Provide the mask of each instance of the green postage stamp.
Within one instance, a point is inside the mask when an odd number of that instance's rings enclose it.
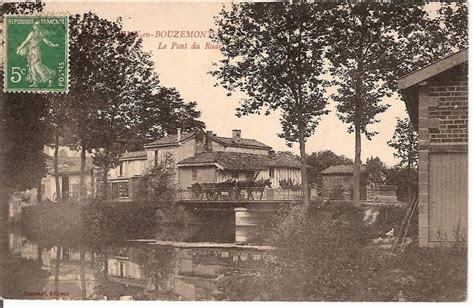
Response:
[[[69,64],[68,60],[69,52],[68,16],[48,16],[44,15],[34,16],[7,15],[4,19],[5,68],[4,91],[9,92],[46,92],[67,93],[69,86]]]

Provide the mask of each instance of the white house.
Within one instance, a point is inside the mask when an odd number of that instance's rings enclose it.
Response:
[[[125,153],[119,157],[120,164],[109,173],[113,197],[118,199],[127,200],[136,196],[141,188],[139,187],[140,179],[152,166],[162,161],[165,157],[169,156],[173,158],[176,171],[176,184],[179,189],[185,190],[195,183],[217,183],[229,180],[265,180],[270,179],[273,188],[279,188],[282,181],[290,182],[296,185],[301,185],[301,165],[299,160],[285,156],[276,156],[270,147],[259,141],[252,139],[242,138],[242,132],[236,129],[232,130],[232,137],[221,137],[214,134],[210,131],[200,132],[183,133],[178,129],[177,134],[171,134],[145,145],[145,150]]]
[[[80,150],[73,150],[65,145],[59,146],[58,161],[58,170],[60,191],[62,198],[76,198],[79,196],[80,174],[80,164],[81,166]],[[49,145],[44,147],[43,151],[47,156],[46,162],[47,168],[47,175],[41,180],[42,200],[46,200],[57,201],[57,196],[54,168],[54,145]],[[85,181],[87,196],[92,196],[94,193],[94,168],[91,156],[92,154],[86,152]]]

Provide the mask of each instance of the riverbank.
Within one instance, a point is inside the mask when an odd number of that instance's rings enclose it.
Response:
[[[241,271],[228,276],[223,286],[226,300],[328,301],[465,301],[467,294],[467,252],[466,243],[462,242],[454,243],[449,247],[423,249],[418,247],[416,241],[417,224],[408,231],[408,237],[414,240],[403,251],[392,252],[391,245],[381,245],[374,242],[377,237],[389,238],[392,232],[397,233],[404,210],[392,209],[386,218],[369,225],[363,224],[362,211],[349,205],[340,206],[336,204],[330,208],[312,209],[307,214],[295,209],[277,219],[274,224],[274,229],[267,235],[271,246],[275,247],[273,254],[277,257],[254,272]]]
[[[119,203],[104,202],[100,200],[91,200],[86,204],[81,204],[77,202],[72,202],[61,204],[31,206],[23,208],[19,225],[23,234],[29,239],[45,247],[50,243],[57,245],[65,245],[69,247],[98,246],[119,242],[128,239],[138,238],[146,236],[154,237],[154,229],[156,222],[155,208],[137,202]]]

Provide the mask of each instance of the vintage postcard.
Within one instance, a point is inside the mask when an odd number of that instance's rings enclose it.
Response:
[[[0,13],[1,61],[0,130],[0,301],[20,300],[163,301],[402,302],[466,302],[468,273],[468,2],[310,1],[222,1],[200,1],[67,1],[3,2]]]

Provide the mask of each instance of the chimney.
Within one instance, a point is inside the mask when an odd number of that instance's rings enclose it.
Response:
[[[233,129],[232,132],[232,138],[234,143],[241,143],[241,130],[239,129]]]
[[[177,128],[177,142],[180,142],[181,140],[181,128]]]
[[[213,148],[212,150],[212,138],[213,134],[212,131],[206,131],[206,144],[205,149],[206,147],[206,152],[212,152]]]

